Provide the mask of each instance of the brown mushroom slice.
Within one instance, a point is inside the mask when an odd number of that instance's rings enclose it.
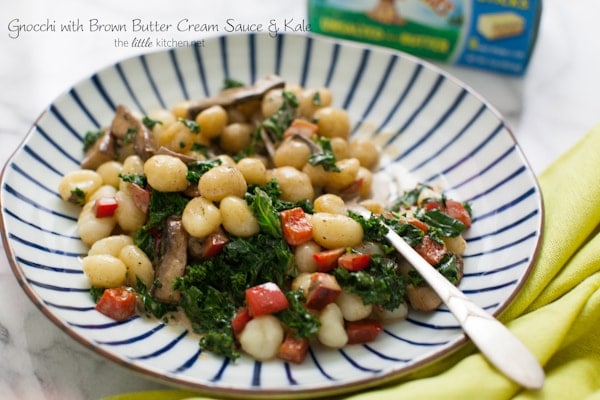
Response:
[[[128,136],[133,135],[131,138],[135,152],[144,161],[153,156],[156,150],[156,146],[154,138],[151,132],[128,108],[123,105],[118,105],[112,121],[110,132],[116,138],[122,140],[129,140]]]
[[[196,161],[199,161],[200,159],[196,157],[191,156],[171,150],[164,146],[160,146],[156,152],[154,154],[169,155],[178,158],[184,162],[185,164],[189,164]]]
[[[81,169],[96,169],[105,162],[114,160],[116,156],[116,144],[114,138],[107,129],[86,152],[85,156],[81,163]]]
[[[162,242],[162,253],[155,268],[155,285],[153,289],[153,296],[162,302],[175,303],[179,301],[181,295],[179,291],[172,289],[175,279],[184,275],[187,262],[187,251],[188,235],[183,226],[180,218],[172,217],[166,221],[165,233]]]
[[[264,78],[256,82],[252,85],[225,89],[213,96],[191,103],[188,109],[187,117],[193,120],[203,110],[215,105],[219,105],[225,107],[236,105],[244,102],[261,99],[269,90],[284,87],[285,81],[280,77],[276,75],[269,75]]]

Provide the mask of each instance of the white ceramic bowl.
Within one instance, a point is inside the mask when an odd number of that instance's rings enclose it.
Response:
[[[295,35],[234,35],[205,40],[205,47],[187,47],[147,54],[104,68],[59,96],[41,115],[2,173],[1,195],[3,240],[13,271],[28,295],[46,316],[78,342],[117,363],[172,384],[210,393],[238,397],[317,397],[364,388],[400,377],[453,352],[467,340],[454,318],[444,306],[431,313],[410,313],[406,321],[390,324],[374,343],[335,350],[312,348],[305,363],[298,366],[281,361],[259,362],[243,357],[235,363],[200,350],[196,336],[183,327],[141,317],[117,323],[95,311],[88,282],[81,269],[80,258],[87,250],[77,236],[76,223],[78,208],[64,204],[56,190],[62,175],[77,168],[82,157],[82,137],[85,132],[108,124],[118,102],[144,114],[153,109],[170,106],[184,99],[199,99],[219,91],[226,77],[250,83],[272,72],[306,87],[328,86],[333,92],[335,104],[347,109],[353,121],[353,134],[371,136],[384,148],[385,158],[377,177],[384,187],[390,187],[406,172],[426,183],[440,185],[450,196],[472,203],[473,225],[466,235],[468,246],[465,256],[465,276],[459,287],[476,303],[496,316],[505,309],[523,285],[535,257],[541,233],[542,203],[536,180],[512,134],[499,115],[484,100],[460,82],[424,62],[398,52],[313,36]]]

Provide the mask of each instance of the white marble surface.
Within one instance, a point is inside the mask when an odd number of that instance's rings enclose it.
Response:
[[[225,21],[228,17],[244,23],[255,23],[275,18],[305,18],[305,0],[226,0],[217,2],[173,0],[167,3],[159,0],[129,1],[116,0],[89,2],[77,0],[20,0],[0,3],[0,50],[0,165],[4,165],[40,112],[56,97],[75,82],[88,76],[97,69],[140,51],[134,48],[115,48],[112,34],[70,33],[24,33],[17,39],[9,38],[8,21],[18,17],[24,22],[43,22],[46,18],[64,20],[75,18],[123,22],[136,17],[176,21],[187,15],[208,23]],[[513,78],[467,69],[444,67],[478,91],[506,117],[534,171],[539,173],[595,124],[600,122],[600,73],[600,48],[596,40],[600,35],[600,3],[596,0],[580,0],[573,2],[546,0],[538,41],[527,75],[523,78]],[[94,399],[113,394],[161,387],[160,383],[152,381],[111,363],[88,351],[57,328],[31,303],[13,276],[2,248],[0,256],[0,380],[0,399]],[[189,39],[193,36],[181,34],[178,39]]]

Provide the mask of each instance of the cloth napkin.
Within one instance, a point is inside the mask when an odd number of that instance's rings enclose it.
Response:
[[[544,367],[547,376],[542,390],[525,390],[496,371],[470,343],[455,353],[396,382],[360,393],[352,393],[338,398],[352,400],[451,399],[525,400],[538,399],[600,400],[600,124],[589,132],[572,148],[568,150],[538,177],[544,201],[545,215],[541,248],[530,277],[514,301],[499,318],[529,348]],[[193,392],[173,390],[133,393],[113,397],[109,400],[204,399],[208,397],[194,396]]]

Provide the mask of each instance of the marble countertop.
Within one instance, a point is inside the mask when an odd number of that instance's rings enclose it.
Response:
[[[164,19],[173,19],[188,15],[202,15],[203,22],[223,21],[231,17],[242,23],[253,23],[271,18],[294,18],[300,20],[306,17],[306,2],[296,0],[232,0],[215,2],[174,0],[167,3],[157,0],[82,2],[75,0],[23,0],[16,2],[2,2],[0,44],[2,55],[0,75],[0,165],[4,165],[39,114],[51,101],[74,83],[90,75],[97,69],[129,56],[140,53],[140,49],[116,47],[110,36],[101,34],[93,37],[85,33],[25,33],[14,39],[9,37],[8,22],[16,17],[24,21],[43,21],[47,18],[114,20],[123,16],[145,18],[159,15]],[[600,49],[594,44],[600,33],[597,17],[600,13],[600,3],[595,0],[580,0],[576,3],[557,0],[546,0],[538,40],[526,77],[515,78],[469,69],[440,65],[482,95],[505,116],[534,171],[538,174],[600,120],[600,104],[597,100],[600,89]],[[29,300],[14,278],[4,252],[0,249],[0,358],[0,399],[95,399],[113,394],[164,387],[160,383],[148,379],[114,364],[92,353],[59,330]]]

